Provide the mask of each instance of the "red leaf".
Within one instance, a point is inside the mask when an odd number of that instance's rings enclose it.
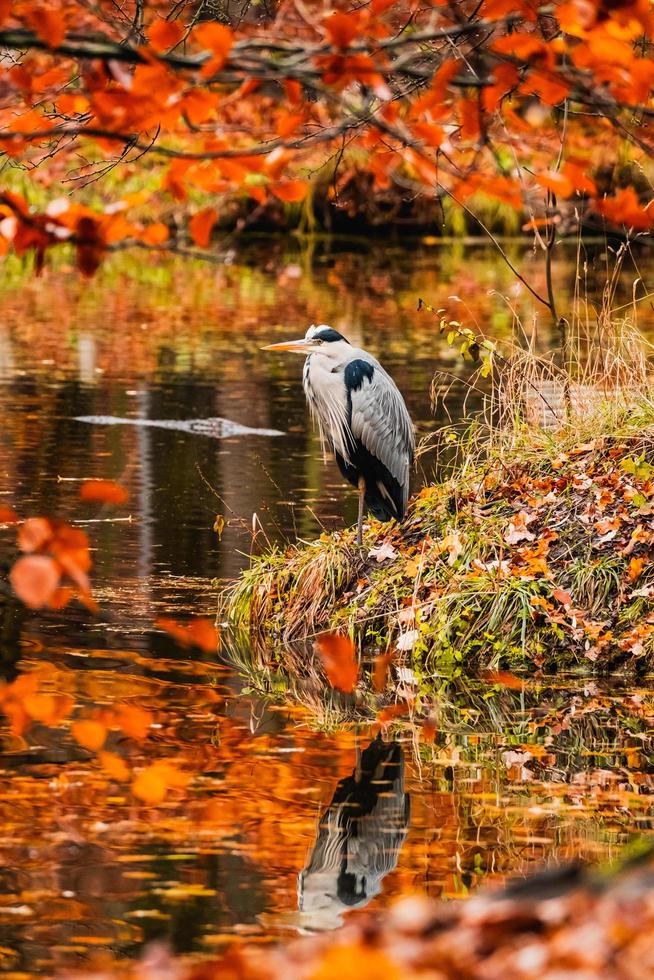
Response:
[[[211,232],[217,219],[217,213],[214,208],[208,207],[195,214],[189,221],[189,231],[193,240],[199,247],[206,248],[210,245]]]
[[[347,48],[356,36],[359,30],[359,17],[355,14],[348,14],[338,11],[325,18],[324,25],[330,44],[339,48]]]
[[[128,499],[128,492],[120,485],[114,481],[97,479],[99,480],[87,480],[81,485],[80,492],[80,497],[83,501],[104,503],[111,504],[124,504]]]
[[[152,47],[157,51],[161,51],[168,50],[179,42],[183,36],[184,32],[182,27],[176,22],[164,20],[157,20],[148,29],[146,33]]]
[[[56,562],[50,557],[39,555],[28,555],[18,559],[11,570],[9,578],[14,592],[22,602],[30,608],[37,609],[47,605],[58,587],[60,576],[60,570]]]
[[[356,685],[358,676],[358,666],[355,654],[355,648],[350,638],[344,635],[325,633],[317,639],[316,644],[327,678],[331,686],[345,693],[351,693]]]

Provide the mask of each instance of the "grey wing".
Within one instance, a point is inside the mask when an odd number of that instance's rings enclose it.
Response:
[[[372,378],[364,378],[359,388],[351,391],[351,413],[350,426],[353,436],[361,441],[364,447],[383,464],[402,487],[405,505],[408,498],[409,474],[414,457],[415,443],[413,424],[401,394],[393,381],[380,365],[375,363]]]

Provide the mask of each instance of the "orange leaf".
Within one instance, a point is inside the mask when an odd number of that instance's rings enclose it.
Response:
[[[106,751],[100,751],[98,754],[98,761],[102,767],[112,779],[121,782],[127,781],[130,775],[128,766],[124,759],[114,753]]]
[[[305,116],[303,112],[291,112],[287,110],[283,110],[277,117],[276,128],[277,135],[282,139],[286,139],[295,133],[305,120]]]
[[[372,678],[373,688],[377,693],[383,693],[387,684],[388,669],[393,660],[395,655],[395,651],[390,651],[384,654],[381,654],[375,658],[373,666],[373,674]]]
[[[554,171],[548,170],[535,176],[535,180],[539,185],[557,195],[563,197],[567,197],[573,192],[573,186],[571,180],[562,173]]]
[[[14,524],[19,522],[19,518],[16,512],[10,507],[6,505],[0,505],[0,524]]]
[[[34,31],[50,48],[57,48],[65,38],[66,28],[64,17],[61,11],[53,9],[50,5],[37,5],[31,9],[28,4],[25,13],[26,19]]]
[[[422,741],[429,743],[433,743],[437,733],[436,725],[434,719],[429,716],[424,722],[422,728]]]
[[[511,673],[506,671],[484,670],[480,672],[484,680],[511,690],[524,690],[524,681]]]
[[[414,134],[428,145],[434,147],[439,147],[443,142],[445,137],[443,128],[435,123],[421,122],[417,122],[413,124]]]
[[[147,736],[154,719],[151,713],[145,709],[135,705],[122,705],[115,710],[114,722],[117,727],[130,737],[140,741],[144,740]]]
[[[146,33],[152,47],[157,51],[164,51],[176,45],[181,39],[184,33],[183,28],[176,22],[164,20],[163,19],[154,22],[148,29]]]
[[[556,106],[569,94],[570,88],[567,82],[539,71],[531,71],[519,87],[519,93],[537,95],[546,105]]]
[[[360,18],[354,13],[349,14],[339,11],[328,16],[324,21],[324,25],[328,38],[330,44],[341,49],[349,46],[358,33]]]
[[[135,778],[132,783],[132,793],[139,799],[148,804],[156,804],[161,803],[164,799],[168,788],[164,775],[155,763],[140,772]]]
[[[157,245],[162,244],[167,241],[170,235],[170,231],[168,226],[160,221],[146,226],[139,234],[140,240],[149,245]]]
[[[644,557],[635,557],[630,560],[628,568],[628,576],[630,581],[633,582],[639,578],[642,572],[644,567],[647,563],[647,559]]]
[[[80,491],[80,497],[83,501],[116,504],[124,504],[128,499],[128,492],[116,482],[109,480],[86,480],[81,486]]]
[[[207,91],[203,89],[193,89],[185,96],[180,103],[180,110],[188,119],[192,125],[198,126],[205,122],[210,115],[220,102],[220,96],[216,93]]]
[[[284,202],[298,202],[304,199],[308,190],[308,182],[300,180],[287,180],[285,181],[278,181],[270,185],[270,189],[273,194]]]
[[[35,609],[41,608],[49,603],[57,588],[60,578],[60,570],[56,562],[50,557],[39,555],[29,555],[18,559],[11,570],[9,578],[14,592],[22,602],[30,608]]]
[[[91,720],[81,720],[73,723],[71,727],[71,733],[74,739],[83,747],[90,751],[97,752],[102,748],[106,740],[107,731],[104,725],[97,721]]]
[[[358,666],[356,658],[354,645],[349,637],[342,635],[330,633],[324,633],[317,639],[316,646],[320,655],[325,673],[331,686],[345,693],[351,693],[356,685],[358,676]]]
[[[480,122],[480,107],[476,98],[465,98],[460,100],[459,105],[459,112],[461,120],[461,137],[464,141],[473,143],[478,141],[481,129]]]
[[[132,782],[132,792],[136,797],[149,804],[157,804],[163,801],[169,788],[183,789],[188,783],[188,775],[182,772],[169,762],[155,762],[141,771]]]
[[[206,652],[213,653],[217,651],[219,638],[216,628],[208,619],[197,619],[192,621],[187,625],[168,618],[159,618],[154,625],[170,634],[181,646],[197,646]]]
[[[202,248],[207,248],[210,243],[212,229],[217,219],[217,213],[214,208],[208,207],[196,213],[189,221],[189,231],[195,244]]]
[[[17,541],[19,549],[26,552],[33,552],[40,549],[51,540],[53,533],[53,529],[51,524],[46,518],[29,518],[23,523],[18,532]]]
[[[227,26],[214,22],[206,22],[195,27],[193,31],[193,37],[200,45],[208,50],[214,55],[203,67],[200,73],[202,77],[207,78],[220,71],[226,61],[234,42],[234,36],[232,32]]]
[[[588,174],[584,167],[573,161],[569,160],[564,163],[563,172],[575,191],[592,195],[597,194],[597,188],[595,182]]]
[[[654,223],[654,214],[641,206],[634,187],[628,187],[619,191],[612,197],[606,197],[595,204],[597,211],[613,224],[624,226],[640,231],[649,230]]]
[[[382,725],[386,725],[391,721],[399,717],[406,715],[409,711],[409,704],[405,701],[400,701],[383,709],[377,716],[377,721]]]

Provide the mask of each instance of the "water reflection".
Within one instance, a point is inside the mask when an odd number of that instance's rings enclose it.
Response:
[[[298,880],[298,901],[301,925],[313,930],[332,929],[340,925],[343,911],[364,906],[381,891],[383,878],[396,868],[401,848],[408,831],[410,812],[410,799],[404,788],[404,753],[401,745],[395,741],[386,742],[378,735],[363,751],[356,745],[357,762],[353,773],[339,782],[330,804],[321,816],[316,843]]]
[[[550,347],[549,325],[533,326],[530,304],[498,257],[488,249],[456,242],[434,248],[345,250],[328,241],[300,253],[296,242],[246,248],[231,266],[215,270],[178,261],[125,256],[108,262],[90,285],[66,268],[49,269],[37,280],[6,260],[0,287],[4,318],[0,330],[0,498],[24,515],[46,513],[77,522],[91,535],[99,618],[73,605],[61,613],[34,616],[6,594],[0,598],[0,671],[5,679],[39,670],[45,696],[70,696],[75,708],[62,723],[15,734],[3,717],[0,735],[0,968],[32,975],[88,964],[95,949],[136,956],[152,937],[204,956],[243,934],[270,940],[297,928],[298,910],[307,928],[330,928],[357,907],[379,907],[406,890],[459,899],[489,876],[495,882],[573,857],[606,860],[654,820],[654,692],[567,680],[533,681],[525,693],[463,689],[438,691],[438,739],[407,752],[366,728],[364,751],[354,745],[350,718],[337,720],[317,694],[303,708],[269,667],[250,678],[243,657],[234,669],[188,657],[152,626],[157,616],[215,615],[216,577],[236,575],[266,538],[251,540],[254,511],[270,542],[283,542],[355,521],[356,494],[346,495],[335,465],[325,467],[306,413],[298,363],[258,357],[258,348],[312,322],[329,322],[380,358],[398,383],[421,435],[461,414],[469,370],[416,306],[418,296],[499,340],[510,332],[515,308],[526,318],[535,347]],[[128,781],[119,781],[71,737],[70,719],[102,717],[120,704],[152,711],[156,724],[142,741],[112,728],[105,746],[135,773],[164,757],[189,775],[188,789],[172,791],[158,808],[136,803]],[[119,513],[80,508],[78,481],[92,477],[118,479],[130,492],[129,506]],[[561,308],[566,310],[575,281],[575,249],[557,251],[555,275]],[[542,263],[520,243],[507,243],[507,253],[542,292]],[[455,386],[433,416],[428,389],[436,371]],[[15,552],[15,531],[0,531],[5,573]],[[432,478],[437,460],[423,456],[415,484]],[[628,273],[615,294],[617,305],[630,301]],[[647,307],[640,326],[654,334],[654,317]],[[218,514],[227,522],[221,540],[213,529]],[[242,430],[286,433],[271,439]],[[649,259],[643,253],[641,273],[647,280]],[[80,416],[110,423],[84,425]]]
[[[92,425],[128,425],[146,428],[158,428],[189,433],[219,439],[242,435],[281,436],[283,432],[275,429],[255,428],[240,424],[224,418],[168,419],[131,418],[111,416],[76,416],[74,420]]]

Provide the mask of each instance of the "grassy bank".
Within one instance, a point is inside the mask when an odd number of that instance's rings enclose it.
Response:
[[[467,451],[446,482],[424,488],[415,496],[402,526],[368,522],[363,555],[357,551],[352,528],[261,555],[225,595],[227,618],[257,641],[289,643],[329,629],[347,631],[364,645],[393,646],[429,670],[448,672],[458,665],[521,668],[577,667],[603,669],[624,665],[649,669],[654,648],[654,565],[649,558],[654,537],[654,405],[641,396],[615,412],[598,402],[590,414],[552,432],[525,424],[512,430],[511,445],[504,438],[473,461]]]

